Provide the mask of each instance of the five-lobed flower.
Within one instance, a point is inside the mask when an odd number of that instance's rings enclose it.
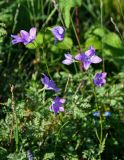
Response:
[[[91,45],[89,49],[89,51],[88,49],[85,53],[79,54],[78,53],[75,57],[75,59],[82,62],[83,64],[84,69],[86,70],[90,67],[91,63],[96,63],[94,64],[99,63],[103,60],[101,58],[96,55],[95,50]]]
[[[34,27],[32,28],[31,28],[29,32],[25,31],[26,30],[21,30],[19,35],[13,35],[12,33],[11,37],[13,38],[12,43],[12,44],[23,43],[24,45],[28,45],[26,44],[33,42],[36,37],[36,28]]]

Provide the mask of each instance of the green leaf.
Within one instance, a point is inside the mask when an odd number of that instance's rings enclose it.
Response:
[[[85,43],[85,47],[88,48],[90,48],[88,47],[92,45],[95,49],[101,49],[102,44],[98,37],[94,36],[93,36],[89,38],[88,38]]]
[[[56,46],[61,49],[71,49],[73,45],[73,42],[71,38],[67,37],[66,36],[62,42],[57,42],[57,45]]]
[[[60,0],[58,1],[59,5],[59,6],[61,10],[61,12],[63,15],[66,27],[69,28],[70,20],[70,12],[71,8],[76,7],[81,5],[82,1],[83,0]]]
[[[38,33],[36,39],[35,40],[38,45],[41,45],[43,42],[43,35],[40,33]]]
[[[108,34],[107,33],[103,39],[103,43],[104,43],[112,47],[119,48],[123,47],[122,46],[122,42],[120,38],[116,33],[110,32]]]
[[[97,36],[101,37],[101,38],[105,36],[106,32],[105,28],[102,28],[98,27],[93,30],[93,34],[95,34]]]
[[[43,35],[40,33],[38,33],[36,39],[31,43],[29,43],[25,46],[29,49],[35,49],[40,46],[43,42]]]

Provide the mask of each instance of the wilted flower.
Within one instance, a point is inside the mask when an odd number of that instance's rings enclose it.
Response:
[[[45,89],[49,90],[53,90],[57,92],[59,92],[59,90],[56,86],[55,82],[54,81],[49,79],[45,74],[43,74],[44,76],[45,77],[41,78],[41,81],[44,85]]]
[[[32,27],[34,28],[31,28],[29,32],[25,31],[26,30],[21,30],[19,35],[11,35],[12,39],[13,37],[12,44],[16,44],[21,42],[25,45],[26,45],[31,42],[36,38],[36,28]]]
[[[107,75],[107,73],[105,72],[101,73],[96,73],[95,78],[94,76],[94,80],[93,80],[95,85],[100,87],[104,85],[106,83],[106,79],[105,79]]]
[[[60,26],[55,26],[57,27],[53,27],[51,30],[54,36],[55,40],[54,44],[56,44],[57,41],[62,41],[64,39],[64,35],[65,31],[64,27]]]
[[[93,113],[93,116],[98,117],[100,116],[100,111],[97,111]]]
[[[60,112],[64,112],[64,109],[62,105],[65,103],[65,99],[57,97],[52,101],[52,105],[50,107],[50,111],[54,111],[55,115],[56,114]]]
[[[62,61],[63,64],[69,65],[73,63],[74,61],[74,59],[71,54],[67,53],[66,55],[65,53],[65,60]]]
[[[76,55],[75,58],[77,60],[81,61],[83,64],[84,69],[87,70],[90,66],[91,63],[100,63],[102,60],[100,57],[96,56],[95,50],[92,46],[89,48],[90,49],[85,52],[86,53]]]
[[[105,111],[104,114],[105,117],[107,117],[111,116],[111,112],[107,111]]]

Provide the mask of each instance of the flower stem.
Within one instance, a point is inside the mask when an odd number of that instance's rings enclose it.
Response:
[[[74,32],[79,46],[80,51],[81,53],[81,48],[80,41],[77,34],[73,21],[71,16],[71,21]]]

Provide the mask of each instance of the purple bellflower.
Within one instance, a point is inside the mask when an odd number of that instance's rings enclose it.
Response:
[[[99,63],[103,60],[99,57],[97,56],[96,55],[95,50],[92,46],[88,49],[90,50],[88,50],[84,53],[76,55],[75,58],[77,60],[82,62],[83,64],[84,69],[86,70],[90,67],[91,63],[96,63],[94,64]]]
[[[106,79],[105,79],[107,75],[107,73],[105,72],[101,73],[96,73],[96,74],[93,81],[94,81],[94,84],[99,87],[103,86],[106,82]]]
[[[62,105],[65,103],[65,99],[57,97],[52,101],[52,105],[50,107],[50,111],[54,111],[55,115],[60,112],[64,112],[64,109]]]
[[[49,79],[45,74],[43,74],[44,76],[45,77],[41,78],[41,81],[44,86],[45,89],[50,90],[54,90],[55,92],[59,92],[59,90],[56,86],[55,82],[54,81]]]
[[[63,64],[69,65],[73,63],[74,61],[74,59],[71,54],[67,53],[66,55],[65,53],[65,60],[62,61]]]
[[[31,42],[36,38],[36,28],[34,27],[32,28],[31,28],[29,32],[25,31],[26,30],[21,30],[19,35],[11,35],[12,39],[13,37],[12,44],[22,43],[21,42],[25,45],[26,45]]]
[[[64,27],[60,26],[55,26],[57,27],[53,27],[51,30],[52,34],[53,33],[55,41],[54,42],[55,45],[57,41],[62,41],[64,39],[64,35],[65,31]]]

